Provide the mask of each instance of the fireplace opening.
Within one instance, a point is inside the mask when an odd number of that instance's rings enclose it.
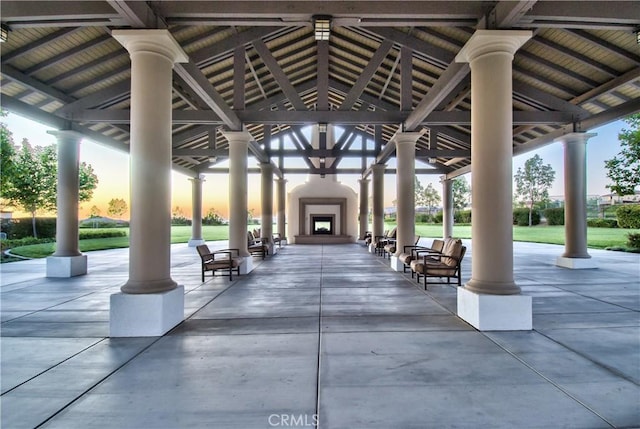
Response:
[[[314,215],[311,218],[311,227],[312,235],[334,235],[334,215],[324,215],[320,216]]]

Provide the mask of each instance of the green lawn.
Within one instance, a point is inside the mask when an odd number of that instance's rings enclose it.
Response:
[[[564,244],[565,237],[564,232],[564,226],[537,226],[529,227],[513,226],[513,241],[535,242],[539,243]],[[636,229],[602,228],[588,228],[587,233],[587,243],[588,247],[602,249],[609,247],[622,247],[626,246],[628,233],[640,233],[640,230]],[[416,234],[422,237],[438,237],[442,236],[442,225],[424,224],[416,224]],[[454,225],[453,230],[453,236],[460,238],[471,238],[471,225]],[[385,229],[396,225],[386,224]]]
[[[129,236],[121,237],[79,240],[79,246],[81,252],[106,249],[123,248],[129,247]],[[50,256],[54,251],[54,247],[55,243],[40,244],[24,246],[11,249],[11,252],[17,255],[33,258],[40,258]],[[228,225],[221,225],[219,226],[202,226],[203,238],[208,241],[224,240],[228,239]],[[171,231],[171,243],[186,243],[191,237],[191,226],[172,226]],[[128,228],[110,228],[107,230],[124,230],[128,233]]]
[[[525,227],[513,226],[514,241],[520,241],[559,244],[564,244],[564,226],[543,226]],[[640,233],[640,230],[621,229],[615,228],[588,228],[588,246],[592,248],[625,247],[628,233]],[[116,237],[112,238],[92,239],[80,240],[80,251],[84,252],[88,251],[118,248],[125,248],[129,246],[129,237]],[[54,251],[54,243],[46,243],[19,247],[12,249],[12,253],[22,256],[33,258],[41,258],[51,255]],[[207,241],[228,240],[228,225],[220,226],[203,226],[203,238]],[[171,243],[187,243],[191,236],[191,226],[173,226],[171,230]],[[416,233],[422,237],[442,237],[442,225],[426,224],[416,224]],[[471,238],[471,225],[454,225],[453,236],[460,238]],[[392,228],[395,224],[385,224],[385,228]],[[250,225],[249,229],[253,229],[256,225]],[[120,228],[124,230],[128,232],[128,228]]]

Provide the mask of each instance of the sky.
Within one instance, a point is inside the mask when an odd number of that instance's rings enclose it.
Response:
[[[129,154],[99,144],[89,140],[83,140],[80,150],[80,161],[92,165],[99,181],[91,201],[80,203],[80,219],[88,217],[91,209],[95,204],[103,216],[107,215],[108,201],[114,198],[123,198],[129,205]],[[598,135],[589,140],[587,147],[587,195],[601,195],[610,193],[605,186],[609,183],[604,166],[604,161],[613,157],[621,150],[617,135],[626,124],[620,120],[589,131]],[[564,183],[563,172],[563,145],[557,142],[513,158],[513,169],[514,175],[519,167],[523,167],[526,160],[538,153],[546,164],[550,164],[556,172],[556,178],[550,190],[550,196],[562,196]],[[44,146],[55,143],[55,137],[46,133],[50,128],[14,114],[10,114],[2,120],[13,134],[14,143],[18,144],[26,137],[32,145]],[[212,208],[224,217],[228,217],[228,206],[229,184],[225,174],[212,174],[206,176],[203,188],[203,216]],[[172,208],[179,207],[181,213],[187,218],[191,218],[191,183],[188,177],[183,174],[172,172]],[[256,216],[260,216],[260,176],[256,174],[249,174],[249,208]],[[385,207],[391,206],[395,196],[395,175],[385,175]],[[441,191],[440,178],[436,175],[418,175],[418,179],[425,188],[431,182],[437,191]],[[337,180],[359,192],[358,175],[340,175]],[[288,191],[306,181],[306,175],[290,175],[286,177]],[[252,158],[249,163],[250,168],[256,166]],[[14,212],[15,217],[26,215],[24,213]],[[470,183],[470,175],[466,174],[466,178]],[[388,165],[393,168],[392,161]]]

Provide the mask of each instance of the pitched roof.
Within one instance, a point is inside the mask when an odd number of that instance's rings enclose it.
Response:
[[[0,5],[2,23],[10,28],[8,41],[1,44],[1,91],[3,107],[61,129],[72,128],[95,140],[127,151],[129,141],[130,61],[127,51],[109,34],[115,28],[167,28],[191,59],[189,64],[175,66],[173,84],[173,167],[190,175],[211,171],[210,158],[225,159],[228,145],[220,130],[246,126],[255,139],[250,151],[263,162],[273,158],[284,172],[361,173],[365,168],[339,168],[342,157],[364,158],[363,164],[385,160],[392,152],[382,150],[397,129],[425,129],[416,147],[416,158],[431,165],[433,172],[453,176],[470,171],[470,77],[467,65],[455,63],[454,58],[477,28],[531,29],[535,35],[514,56],[514,154],[537,148],[568,132],[590,129],[640,110],[640,54],[635,32],[640,28],[640,10],[636,2],[524,1],[491,2],[477,1],[172,1],[70,1],[60,2],[3,0]],[[321,123],[341,124],[347,131],[332,150],[314,147],[299,130],[302,125]],[[318,14],[331,16],[331,36],[329,42],[316,42],[312,23]],[[375,149],[351,149],[354,135],[375,138]],[[294,135],[296,150],[279,149],[278,136]],[[324,171],[308,160],[323,156],[338,158]],[[287,167],[286,156],[307,158],[307,169]]]

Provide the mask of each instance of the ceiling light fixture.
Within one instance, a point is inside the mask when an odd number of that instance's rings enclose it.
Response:
[[[318,132],[321,133],[326,133],[327,131],[327,124],[325,123],[319,123],[318,126]]]
[[[2,24],[0,26],[0,42],[2,42],[3,43],[8,41],[8,37],[9,29],[8,25]]]
[[[313,18],[315,38],[316,41],[329,41],[331,22],[331,16],[314,16]]]

